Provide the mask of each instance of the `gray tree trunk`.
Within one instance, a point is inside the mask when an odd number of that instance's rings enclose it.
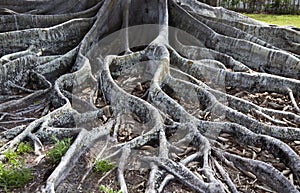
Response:
[[[118,179],[117,187],[124,193],[136,191],[141,186],[141,192],[172,192],[174,187],[180,192],[261,192],[265,191],[284,192],[299,192],[300,182],[300,113],[299,105],[300,89],[300,29],[267,25],[223,8],[214,8],[194,0],[64,0],[40,1],[0,0],[0,104],[1,154],[16,147],[23,140],[34,141],[36,155],[43,155],[51,136],[62,137],[73,137],[74,141],[66,154],[38,189],[47,192],[65,192],[66,188],[75,193],[93,178],[90,173],[95,159],[107,159],[116,163],[118,169],[109,177]],[[145,180],[139,186],[128,175],[131,170],[139,171]],[[95,190],[80,190],[84,192]]]

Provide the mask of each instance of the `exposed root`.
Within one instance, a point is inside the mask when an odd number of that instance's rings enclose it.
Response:
[[[298,192],[296,188],[278,171],[271,166],[263,162],[251,160],[244,158],[240,158],[239,156],[228,154],[230,153],[225,153],[225,157],[226,157],[231,161],[233,162],[236,167],[242,170],[250,171],[250,172],[255,174],[255,175],[258,179],[263,181],[274,190],[278,192],[286,192],[284,191],[293,192]],[[276,179],[271,179],[267,176],[271,176]]]
[[[138,1],[132,0],[72,1],[54,0],[50,3],[39,1],[26,1],[21,5],[19,0],[1,2],[0,19],[7,27],[0,24],[0,123],[1,160],[7,150],[15,150],[20,142],[28,139],[33,142],[38,164],[42,163],[47,144],[52,135],[60,138],[69,137],[75,140],[60,162],[45,178],[45,184],[38,184],[33,191],[60,192],[66,188],[75,192],[82,190],[99,190],[99,183],[106,183],[116,178],[118,182],[111,186],[125,193],[139,189],[147,193],[171,191],[169,184],[175,181],[174,190],[196,192],[227,192],[252,191],[300,192],[300,186],[300,111],[299,107],[300,87],[299,31],[289,28],[273,27],[221,8],[214,8],[194,0],[180,0]],[[117,168],[112,172],[100,175],[92,172],[95,162],[100,159],[106,159],[116,163]],[[143,181],[136,185],[129,172],[137,169],[143,176]]]
[[[297,104],[297,102],[296,102],[294,97],[293,92],[291,89],[287,88],[290,98],[295,109],[298,113],[300,113],[300,109]]]

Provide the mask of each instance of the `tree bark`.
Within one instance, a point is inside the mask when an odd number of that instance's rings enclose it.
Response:
[[[300,192],[300,111],[300,29],[275,26],[259,22],[237,13],[223,8],[215,8],[194,0],[112,0],[76,1],[48,0],[38,1],[0,0],[0,129],[1,155],[10,150],[14,150],[21,141],[30,140],[35,144],[35,153],[40,155],[52,136],[74,138],[73,143],[60,162],[36,191],[53,192],[64,192],[65,186],[77,193],[79,186],[87,182],[95,158],[112,160],[117,166],[115,176],[123,193],[136,192],[136,188],[128,177],[128,170],[144,171],[143,192],[167,192],[171,190],[170,184],[175,182],[179,192],[224,192],[255,191]],[[78,181],[71,183],[75,175]]]

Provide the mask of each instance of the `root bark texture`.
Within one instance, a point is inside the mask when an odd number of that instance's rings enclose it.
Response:
[[[295,193],[300,191],[300,37],[299,29],[270,26],[225,9],[211,7],[194,0],[132,0],[34,1],[0,0],[0,126],[1,160],[7,150],[15,150],[18,144],[26,139],[32,141],[38,158],[43,157],[52,136],[59,138],[71,137],[74,141],[60,162],[33,191],[62,192],[67,188],[74,192],[99,190],[99,183],[105,182],[124,193],[131,192],[204,192],[278,192]],[[93,188],[87,183],[92,182],[92,168],[97,159],[106,159],[116,164],[116,169],[99,177]],[[119,181],[113,185],[112,180]]]

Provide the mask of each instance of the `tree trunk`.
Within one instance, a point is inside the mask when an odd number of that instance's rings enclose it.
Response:
[[[123,193],[132,192],[247,192],[251,191],[300,192],[300,108],[300,29],[267,25],[226,9],[212,7],[194,0],[68,0],[36,1],[0,0],[0,101],[1,154],[15,149],[21,141],[30,140],[35,144],[35,154],[44,155],[52,136],[73,138],[72,145],[58,165],[53,168],[44,182],[38,174],[35,182],[26,190],[50,192],[65,192],[66,188],[73,192],[87,192],[98,191],[101,183],[120,189]],[[110,159],[118,168],[99,181],[91,173],[95,159]],[[116,177],[119,183],[112,183]]]

